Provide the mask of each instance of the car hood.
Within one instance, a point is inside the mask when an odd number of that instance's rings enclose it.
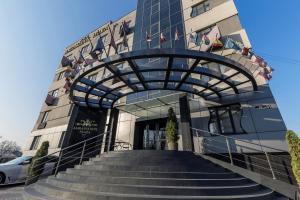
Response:
[[[0,170],[3,169],[8,169],[15,166],[16,165],[11,164],[7,164],[3,163],[4,164],[0,164]]]

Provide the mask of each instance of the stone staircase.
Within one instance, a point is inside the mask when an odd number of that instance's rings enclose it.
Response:
[[[70,200],[168,200],[178,199],[182,200],[199,199],[232,199],[255,200],[261,199],[268,200],[283,200],[288,198],[280,196],[271,190],[239,175],[225,169],[189,152],[161,151],[139,150],[135,151],[127,151],[111,152],[89,160],[64,172],[60,172],[56,177],[52,176],[35,184],[26,187],[23,195],[24,199],[31,200],[59,200],[63,199]]]

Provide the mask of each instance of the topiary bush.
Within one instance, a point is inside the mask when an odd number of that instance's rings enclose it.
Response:
[[[299,187],[300,185],[300,139],[294,131],[288,130],[286,134],[286,138],[288,145],[289,152],[291,156],[291,161],[292,169]]]
[[[38,150],[35,155],[32,159],[32,161],[28,169],[28,177],[26,183],[27,185],[33,183],[37,181],[39,177],[42,173],[43,172],[46,159],[47,158],[41,159],[39,158],[41,158],[47,155],[48,155],[49,142],[48,141],[44,141],[41,146]]]
[[[175,147],[179,138],[178,136],[177,125],[177,120],[176,115],[172,107],[170,107],[168,111],[168,117],[166,127],[166,136],[169,148],[169,150],[176,150],[176,147]]]

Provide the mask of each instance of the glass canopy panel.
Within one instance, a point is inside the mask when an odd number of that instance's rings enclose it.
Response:
[[[218,65],[220,66],[220,70],[221,74],[226,74],[226,72],[230,71],[228,70],[233,70],[231,68],[224,65],[220,65],[222,64]],[[233,71],[235,71],[234,69]]]
[[[199,91],[201,91],[205,89],[205,88],[201,86],[193,85],[193,88]]]
[[[185,83],[181,85],[183,86],[179,87],[185,91],[192,92],[198,91],[194,89],[191,84],[187,84]]]
[[[161,104],[157,99],[153,99],[151,100],[140,102],[135,103],[136,105],[146,109],[157,106]]]
[[[232,77],[231,78],[230,80],[234,81],[238,83],[244,82],[248,80],[248,78],[242,74],[240,73]]]
[[[207,82],[211,85],[218,83],[219,83],[220,80],[216,78],[212,77],[209,78],[211,79]]]
[[[200,80],[201,80],[205,82],[209,82],[211,78],[208,76],[204,75],[200,75]]]
[[[215,72],[220,73],[221,73],[220,66],[218,63],[211,62],[209,63],[204,64],[208,67],[207,68]]]
[[[210,95],[206,98],[210,100],[211,99],[215,99],[219,97],[214,93],[210,93]]]
[[[225,72],[221,74],[225,75],[229,77],[230,76],[232,76],[238,72],[237,70],[230,68]]]
[[[116,76],[115,78],[111,79],[108,80],[101,84],[102,88],[104,85],[104,88],[110,88],[112,84],[114,84],[120,81]]]
[[[135,86],[136,86],[138,90],[143,90],[144,88],[142,84],[135,84]]]
[[[192,66],[195,61],[195,59],[189,59],[190,60],[188,63],[188,59],[185,58],[175,58],[174,57],[173,62],[172,68],[175,69],[188,69]]]
[[[223,96],[234,95],[235,93],[233,89],[231,88],[221,91],[220,92],[221,95]]]
[[[162,71],[157,71],[153,72],[149,72],[147,75],[149,76],[145,77],[145,80],[159,80],[164,81],[165,79],[165,75],[166,73]]]
[[[250,81],[249,81],[247,82],[246,82],[237,86],[237,88],[240,92],[240,93],[244,92],[248,92],[253,90],[253,87]]]
[[[149,94],[149,99],[153,99],[158,97],[162,95],[161,94],[160,90],[151,90],[153,91],[149,91],[148,96]]]
[[[148,83],[149,88],[152,89],[162,89],[164,84],[164,82],[150,82],[152,83]]]
[[[212,85],[219,83],[220,80],[219,79],[211,78],[210,79],[208,82],[211,86]]]
[[[123,79],[128,80],[132,83],[140,82],[139,81],[139,80],[135,74],[129,74],[127,75],[123,75],[122,78],[125,78]]]
[[[221,89],[228,88],[229,86],[227,83],[223,82],[220,82],[214,86],[216,87],[220,90]]]
[[[125,73],[133,71],[132,70],[131,66],[129,66],[128,62],[126,62],[119,64],[118,67],[120,73]]]
[[[75,91],[74,92],[74,96],[79,97],[83,97],[84,98],[86,94],[86,93]]]
[[[136,64],[137,64],[141,69],[143,65],[149,62],[149,58],[144,58],[140,59],[135,59]]]
[[[212,93],[212,91],[208,89],[205,90],[200,92],[202,93],[200,94],[204,94],[205,96],[211,93]],[[213,92],[213,94],[214,94],[214,93]]]

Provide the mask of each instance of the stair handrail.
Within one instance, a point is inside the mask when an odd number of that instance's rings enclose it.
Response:
[[[195,128],[191,128],[192,131],[196,131],[197,139],[198,137],[199,152],[200,154],[200,149],[199,132],[209,133],[210,135],[211,136],[207,136],[203,135],[202,137],[207,139],[211,141],[212,140],[216,142],[223,143],[223,145],[227,146],[227,150],[226,147],[223,148],[217,145],[205,144],[207,146],[212,146],[213,148],[220,149],[216,151],[212,151],[211,149],[205,149],[207,152],[207,150],[212,153],[220,156],[229,158],[231,166],[232,165],[234,165],[234,161],[242,162],[248,164],[250,164],[259,168],[263,169],[267,169],[271,172],[272,176],[273,179],[277,179],[276,175],[274,174],[278,174],[291,178],[293,177],[288,174],[285,174],[281,172],[279,172],[277,168],[274,171],[273,165],[287,167],[291,170],[292,170],[291,166],[286,166],[282,164],[271,162],[269,155],[269,153],[264,149],[270,149],[275,150],[280,152],[284,152],[288,153],[287,151],[280,149],[248,141],[243,139],[235,138],[236,137],[222,135],[218,133],[213,133],[208,131]],[[265,167],[257,164],[250,163],[246,161],[236,158],[232,157],[231,146],[229,142],[229,139],[234,140],[240,141],[244,143],[258,146],[261,149],[254,149],[250,147],[237,144],[235,145],[237,146],[250,149],[255,150],[264,154],[266,158],[266,160],[259,158],[253,157],[258,160],[262,160],[266,162],[268,166],[268,168]],[[225,142],[221,142],[212,136],[217,136],[222,138],[225,139]],[[228,155],[223,155],[222,153],[218,152],[221,149],[222,152],[224,150],[228,152]],[[246,156],[250,156],[242,152],[235,152],[237,153]],[[202,141],[202,143],[204,143],[207,141]],[[202,149],[204,145],[202,144]]]
[[[31,185],[31,180],[33,180],[37,178],[39,178],[40,175],[35,176],[31,177],[32,171],[36,168],[49,162],[57,159],[57,157],[44,161],[35,166],[34,164],[38,161],[43,160],[49,157],[50,156],[56,155],[58,154],[59,156],[57,162],[56,160],[55,170],[54,174],[55,176],[58,172],[59,167],[61,167],[67,164],[75,161],[79,159],[80,159],[79,165],[80,164],[81,164],[86,155],[85,152],[90,149],[94,148],[99,145],[103,145],[105,146],[108,141],[106,141],[109,138],[105,138],[104,144],[103,142],[104,136],[111,132],[107,131],[100,134],[87,139],[74,144],[61,149],[45,156],[33,160],[32,166],[26,178],[26,182]],[[64,155],[68,155],[70,154],[72,155],[65,158],[63,158],[63,151],[64,153],[66,151],[70,149],[72,150]],[[67,162],[62,164],[61,161],[71,158],[74,158],[73,156],[75,156],[75,158],[70,161]],[[98,139],[96,138],[101,138],[100,141],[94,141],[92,140]],[[91,144],[95,144],[97,145],[88,148]],[[92,152],[100,150],[100,154],[101,153],[101,149],[97,149],[93,151]],[[76,151],[80,150],[80,149],[82,150],[76,153]],[[91,141],[92,141],[94,142],[90,143],[87,143]],[[90,155],[91,152],[86,153]],[[44,168],[42,173],[43,173],[45,169]],[[72,148],[76,147],[77,148],[73,149]],[[78,158],[76,156],[79,154]],[[98,144],[96,143],[99,142]],[[76,146],[80,145],[77,147]],[[50,169],[53,170],[55,169]]]
[[[240,141],[246,143],[269,149],[275,150],[281,152],[287,152],[288,154],[288,151],[286,150],[276,148],[265,145],[252,142],[251,142],[247,140],[242,139],[233,137],[231,136],[224,135],[217,133],[210,132],[205,130],[195,128],[191,128],[192,130],[204,132],[208,133],[212,136],[219,136],[224,138],[228,138],[234,140]]]

